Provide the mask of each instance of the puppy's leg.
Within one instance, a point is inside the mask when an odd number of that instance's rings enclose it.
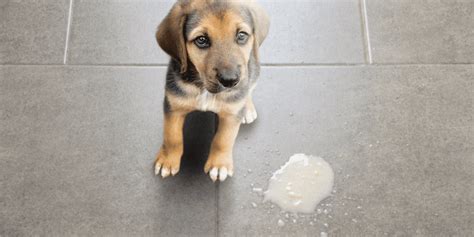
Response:
[[[174,112],[165,113],[164,126],[164,140],[155,162],[155,173],[157,176],[160,172],[161,167],[161,176],[164,178],[170,175],[170,174],[174,176],[179,170],[181,158],[183,153],[183,126],[185,118],[186,113]]]
[[[219,114],[219,123],[217,132],[214,138],[212,143],[209,157],[204,167],[204,171],[209,174],[212,180],[216,181],[218,177],[220,181],[224,181],[227,176],[233,176],[233,164],[232,153],[233,147],[240,125],[241,121],[240,117],[235,115],[225,114]]]
[[[244,124],[249,124],[253,122],[257,117],[257,113],[251,96],[250,95],[247,99],[244,110],[245,109],[242,120],[241,122]]]

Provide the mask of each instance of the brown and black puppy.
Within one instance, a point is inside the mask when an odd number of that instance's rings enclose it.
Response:
[[[251,1],[195,0],[184,0],[177,2],[159,26],[156,35],[159,46],[171,57],[166,78],[166,85],[164,103],[164,140],[155,162],[155,174],[164,177],[176,174],[179,170],[181,158],[183,151],[183,125],[186,115],[192,111],[211,111],[217,114],[219,119],[217,132],[212,142],[210,154],[204,168],[213,181],[217,180],[224,181],[226,177],[233,175],[232,149],[241,123],[251,123],[258,117],[251,97],[259,72],[258,49],[268,33],[269,25],[268,17],[262,9]]]

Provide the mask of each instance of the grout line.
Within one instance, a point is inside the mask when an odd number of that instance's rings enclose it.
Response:
[[[364,9],[363,11],[363,0],[358,0],[358,6],[360,22],[361,37],[362,41],[363,51],[364,62],[367,64],[371,64],[368,62],[370,61],[368,55],[367,45],[366,41],[367,42],[365,30]]]
[[[56,66],[77,67],[165,67],[169,65],[167,64],[54,64],[56,63],[50,64],[43,64],[39,63],[39,64],[18,63],[11,63],[13,64],[6,63],[8,64],[0,64],[0,66]]]
[[[215,196],[216,200],[216,229],[215,236],[218,237],[219,237],[219,181],[217,181],[216,186],[215,192],[216,192]]]
[[[74,64],[31,64],[25,63],[27,64],[17,63],[10,64],[0,64],[0,66],[58,66],[81,67],[166,67],[169,65],[166,63],[149,64],[143,63],[145,64],[136,64],[132,63],[128,64]],[[363,63],[263,63],[259,66],[266,67],[284,67],[305,66],[357,66],[368,65]]]
[[[369,66],[367,67],[376,66],[449,66],[470,65],[474,65],[474,62],[470,63],[465,62],[467,63],[373,63],[369,64],[359,63],[350,64],[336,63],[331,64],[331,63],[326,64],[322,63],[309,64],[263,64],[260,66],[267,67],[352,67]]]
[[[160,68],[169,66],[167,65],[158,65],[160,64],[152,65],[128,64],[0,64],[0,67],[6,66],[25,67],[56,67],[77,68],[87,67],[96,68],[100,67],[109,68],[114,68],[112,67],[121,68]]]
[[[361,64],[328,64],[315,63],[313,64],[308,63],[304,64],[261,64],[262,67],[270,67],[274,68],[283,67],[293,68],[304,67],[366,67],[389,66],[453,66],[474,65],[474,63],[383,63]],[[163,67],[167,67],[169,64],[0,64],[0,67],[10,66],[25,67],[31,66],[32,67],[96,67],[109,67],[128,68],[126,67],[135,68],[146,68]]]
[[[370,37],[369,31],[368,20],[367,7],[366,0],[360,0],[360,7],[362,12],[361,13],[363,28],[365,43],[364,41],[364,46],[366,50],[366,60],[367,60],[369,64],[373,64],[371,48]]]
[[[218,181],[217,180],[215,192],[216,204],[216,231],[215,236],[218,237],[219,237],[219,225],[220,221],[219,212],[219,192],[220,182]],[[217,132],[218,130],[218,118],[216,114],[214,117],[214,137]]]
[[[71,27],[72,16],[73,0],[70,0],[69,7],[69,12],[67,26],[66,38],[64,54],[63,63],[65,66],[67,63],[67,58],[69,42],[70,29]]]
[[[281,66],[285,67],[302,66],[358,66],[367,65],[363,63],[262,63],[261,66],[266,67],[277,67]]]

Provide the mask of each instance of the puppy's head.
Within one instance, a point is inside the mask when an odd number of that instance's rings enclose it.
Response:
[[[223,90],[245,86],[249,79],[249,64],[258,60],[258,48],[268,34],[269,24],[268,18],[263,10],[253,3],[242,1],[202,0],[186,1],[178,1],[160,25],[156,35],[158,43],[162,49],[181,64],[181,73],[185,72],[191,67],[195,68],[205,88],[212,93],[217,93]]]

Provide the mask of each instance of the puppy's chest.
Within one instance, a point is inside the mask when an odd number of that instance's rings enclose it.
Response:
[[[196,97],[196,109],[202,111],[206,111],[219,112],[222,106],[222,102],[219,99],[216,94],[213,94],[206,91],[205,91],[201,93]]]

